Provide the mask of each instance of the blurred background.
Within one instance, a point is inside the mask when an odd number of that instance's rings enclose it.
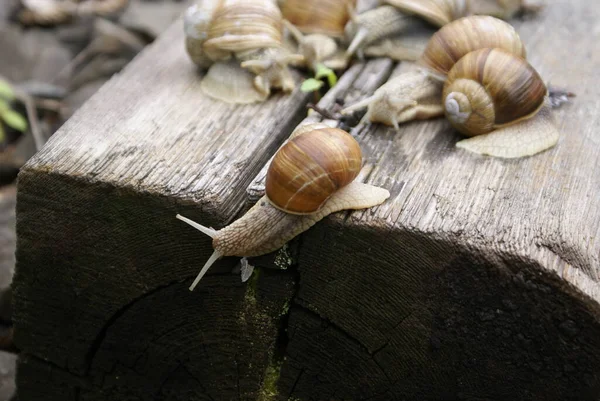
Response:
[[[15,362],[18,351],[12,344],[11,301],[10,285],[14,271],[16,180],[20,168],[70,116],[114,74],[118,72],[175,20],[193,2],[189,0],[0,0],[0,401],[10,400],[14,393]]]

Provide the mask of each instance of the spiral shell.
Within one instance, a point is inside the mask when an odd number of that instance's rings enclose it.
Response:
[[[498,128],[512,124],[531,117],[536,114],[543,105],[547,92],[545,84],[534,68],[524,59],[501,49],[480,49],[466,55],[458,61],[448,74],[443,91],[443,102],[446,116],[452,125],[464,135],[473,136],[490,132]]]
[[[203,45],[204,52],[214,61],[227,60],[233,55],[243,54],[261,49],[278,47],[282,47],[282,33],[283,29],[281,13],[275,3],[269,0],[224,0],[214,11],[207,33],[207,38]]]
[[[452,21],[467,15],[469,8],[469,0],[386,0],[385,2],[396,7],[404,12],[416,15],[439,27],[446,25]]]
[[[266,180],[266,196],[273,206],[288,213],[297,214],[311,214],[317,212],[334,193],[354,180],[360,171],[362,164],[362,155],[360,147],[356,140],[348,133],[340,129],[323,127],[304,132],[292,138],[278,151],[268,169]]]
[[[518,34],[510,24],[494,17],[486,16],[471,16],[461,18],[446,25],[436,32],[430,40],[420,59],[419,63],[440,73],[446,75],[458,60],[468,53],[481,48],[496,48],[503,49],[522,58],[526,58],[526,50]]]
[[[280,6],[283,17],[297,27],[303,34],[323,34],[332,37],[338,38],[343,37],[345,24],[350,20],[350,11],[356,8],[356,0],[284,0]]]

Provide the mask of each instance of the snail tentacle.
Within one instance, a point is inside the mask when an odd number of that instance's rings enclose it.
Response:
[[[185,222],[200,231],[212,238],[215,238],[216,235],[218,231],[195,222],[192,220],[178,214],[177,213],[176,218]]]

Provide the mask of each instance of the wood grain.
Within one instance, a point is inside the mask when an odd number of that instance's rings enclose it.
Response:
[[[534,157],[514,160],[495,159],[468,153],[453,146],[461,138],[444,119],[405,124],[399,132],[377,124],[352,130],[366,157],[362,178],[369,183],[389,189],[392,198],[377,208],[331,215],[297,239],[298,290],[291,305],[289,320],[289,341],[279,383],[281,399],[426,400],[597,400],[600,388],[600,175],[594,173],[600,165],[600,142],[597,132],[600,92],[596,87],[598,56],[594,50],[600,30],[598,5],[583,1],[572,2],[552,0],[536,18],[513,22],[526,43],[529,60],[545,80],[577,93],[573,102],[553,112],[562,134],[558,146]],[[261,191],[261,173],[249,188],[250,195]],[[397,67],[393,76],[413,67],[407,63]]]
[[[18,392],[20,400],[113,400],[265,399],[298,400],[596,400],[600,390],[600,321],[599,290],[600,178],[594,173],[600,161],[600,141],[596,133],[600,93],[595,86],[600,9],[593,2],[552,0],[535,20],[513,21],[526,41],[530,60],[545,79],[578,93],[576,100],[554,113],[563,134],[556,148],[533,157],[508,161],[469,154],[453,147],[460,138],[443,119],[405,124],[400,132],[376,125],[351,130],[363,149],[365,165],[359,179],[388,189],[393,196],[377,209],[333,214],[296,239],[278,257],[294,256],[281,270],[267,269],[270,260],[260,262],[250,282],[241,283],[232,257],[217,263],[193,293],[185,290],[211,251],[209,239],[174,218],[176,212],[215,228],[223,227],[248,207],[246,187],[256,196],[267,161],[305,114],[306,95],[296,92],[289,96],[275,96],[263,105],[234,107],[200,97],[198,76],[183,52],[181,22],[177,23],[79,110],[24,169],[19,178],[17,213],[17,267],[14,282],[16,343],[23,352],[19,359]],[[387,59],[355,64],[318,105],[332,111],[339,96],[348,104],[372,93],[392,72],[393,64]],[[412,67],[402,63],[393,75]],[[322,119],[314,114],[304,122]]]
[[[178,21],[92,97],[25,166],[19,176],[17,220],[17,271],[14,279],[15,317],[15,341],[23,353],[18,381],[21,400],[64,399],[65,394],[74,393],[77,399],[190,399],[254,399],[260,391],[276,347],[281,311],[293,290],[293,278],[287,272],[259,275],[252,285],[242,283],[238,274],[230,274],[238,260],[233,258],[220,260],[194,293],[186,289],[212,250],[210,239],[174,218],[177,212],[210,226],[221,226],[232,220],[245,203],[245,188],[304,115],[307,96],[298,90],[289,95],[276,94],[263,104],[233,106],[206,98],[199,90],[200,75],[185,54],[182,21]],[[42,399],[39,388],[46,386],[48,390]]]

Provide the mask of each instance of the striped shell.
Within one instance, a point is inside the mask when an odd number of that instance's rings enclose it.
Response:
[[[303,132],[293,137],[277,152],[268,170],[266,180],[266,195],[273,206],[288,213],[297,214],[311,214],[317,212],[331,195],[354,180],[362,167],[362,155],[360,147],[356,140],[348,133],[340,129],[324,127]]]
[[[224,0],[214,13],[203,47],[207,55],[215,61],[227,59],[233,54],[249,52],[260,49],[281,47],[283,27],[281,12],[275,3],[269,0]]]
[[[436,32],[430,40],[420,59],[419,63],[428,67],[442,74],[446,75],[458,60],[468,53],[481,48],[499,48],[521,57],[526,58],[526,50],[518,34],[510,24],[494,17],[488,16],[471,16],[461,18],[446,25]]]
[[[535,115],[543,105],[547,91],[545,84],[533,67],[524,59],[501,49],[481,49],[470,53],[460,59],[450,71],[443,88],[443,103],[446,116],[453,126],[464,135],[473,136],[490,132],[495,129],[515,123]]]
[[[404,12],[416,15],[424,19],[434,25],[441,27],[459,18],[466,16],[469,10],[469,0],[386,0],[385,2],[398,8]]]
[[[283,17],[297,27],[302,33],[309,34],[322,34],[333,37],[343,37],[345,24],[350,20],[350,11],[356,8],[356,0],[284,0],[280,6]]]

